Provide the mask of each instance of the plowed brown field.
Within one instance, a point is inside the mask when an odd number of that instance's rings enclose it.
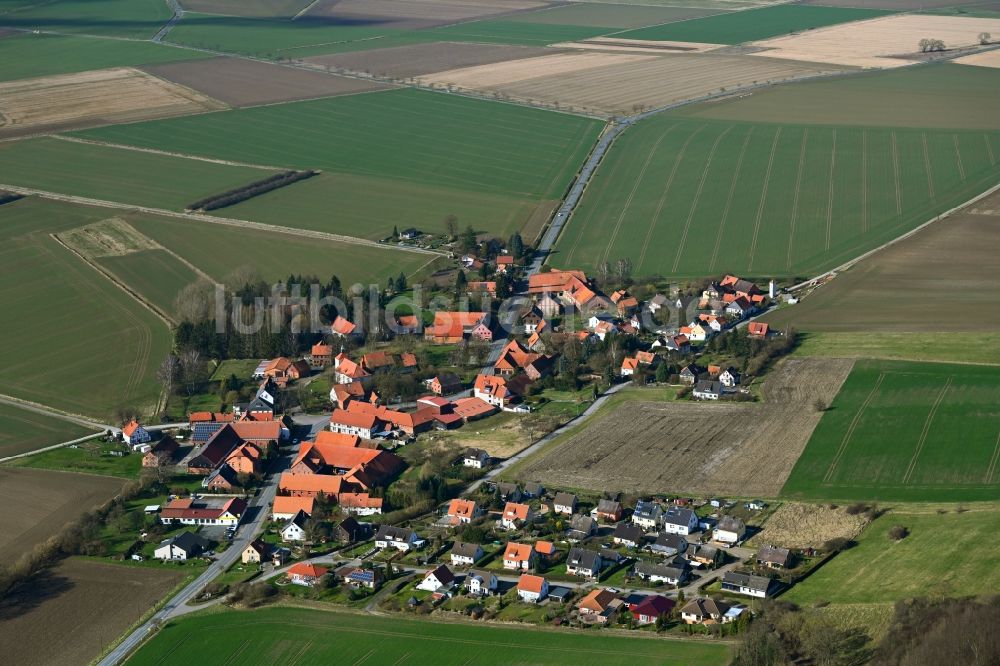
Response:
[[[519,470],[516,476],[525,481],[540,481],[547,486],[632,492],[666,492],[776,497],[822,415],[812,407],[817,398],[829,405],[852,367],[853,361],[841,359],[788,358],[769,374],[762,389],[766,401],[758,403],[629,402],[616,406],[610,413],[542,453]]]

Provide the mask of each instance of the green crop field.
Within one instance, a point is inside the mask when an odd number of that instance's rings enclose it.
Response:
[[[780,5],[747,11],[724,14],[677,23],[643,28],[617,33],[616,37],[644,40],[697,42],[720,44],[733,44],[766,39],[777,36],[847,22],[868,19],[893,13],[881,10],[795,5]]]
[[[7,404],[0,404],[0,458],[35,450],[85,436],[95,432],[70,422],[33,412],[29,410]]]
[[[955,332],[944,330],[932,333],[922,332],[890,332],[869,330],[853,332],[799,332],[795,354],[803,356],[819,356],[845,358],[873,358],[895,360],[912,360],[991,365],[1000,365],[1000,333],[987,331],[981,332]]]
[[[667,6],[635,5],[584,3],[573,3],[507,16],[504,20],[512,22],[577,26],[589,26],[619,29],[635,28],[692,19],[722,13],[723,10],[701,7],[696,3],[686,6],[673,7]]]
[[[671,113],[694,118],[798,124],[878,126],[897,128],[950,128],[1000,130],[1000,115],[991,110],[1000,106],[1000,69],[942,63],[912,67],[776,86],[722,101],[686,107]]]
[[[781,492],[786,497],[817,499],[901,501],[968,501],[1000,498],[1000,371],[997,367],[892,361],[858,361],[829,409],[822,418]]]
[[[72,412],[106,418],[116,406],[129,405],[150,409],[160,393],[154,371],[170,348],[170,334],[163,323],[110,281],[53,240],[49,234],[80,227],[107,217],[107,211],[29,198],[0,206],[0,240],[0,302],[5,303],[7,321],[2,338],[6,349],[18,351],[0,364],[0,382],[5,393]]]
[[[58,74],[73,73],[119,66],[133,66],[202,58],[204,53],[145,42],[105,39],[66,35],[32,34],[7,36],[0,40],[0,81],[5,81]]]
[[[164,250],[151,249],[118,256],[101,257],[97,260],[102,266],[162,311],[169,315],[175,312],[175,301],[179,291],[189,284],[197,281],[199,277],[192,269]]]
[[[689,118],[665,113],[643,121],[623,134],[605,158],[557,244],[556,264],[593,270],[603,262],[629,257],[637,275],[701,276],[723,272],[777,276],[809,276],[834,267],[892,239],[998,183],[1000,167],[994,156],[1000,151],[1000,132],[780,125]]]
[[[905,507],[894,509],[871,523],[857,540],[857,545],[839,554],[802,582],[793,587],[782,599],[806,606],[823,600],[835,604],[872,603],[890,603],[904,598],[995,594],[1000,592],[1000,553],[990,539],[985,537],[996,525],[996,505],[971,505],[965,512],[957,512],[954,507],[941,508],[942,513],[931,507]],[[911,533],[905,539],[894,543],[887,534],[893,525],[905,526]]]
[[[226,165],[172,156],[42,137],[0,143],[0,183],[102,200],[176,210],[182,210],[189,204],[203,197],[225,191],[267,176],[272,172],[255,168]]]
[[[335,273],[346,286],[357,282],[384,285],[386,278],[403,272],[412,277],[429,269],[433,263],[440,260],[438,256],[393,248],[351,244],[304,237],[277,232],[212,224],[181,219],[164,219],[152,217],[136,217],[128,220],[136,229],[220,281],[239,269],[250,269],[266,281],[284,280],[289,274],[315,276],[325,282]]]
[[[91,130],[80,134],[89,138],[245,162],[318,169],[330,173],[366,177],[362,189],[325,188],[305,182],[270,196],[284,199],[305,191],[296,218],[319,212],[328,225],[310,219],[308,227],[343,232],[346,227],[336,214],[341,201],[352,219],[371,220],[377,228],[353,228],[355,236],[387,236],[397,219],[379,221],[375,218],[389,207],[404,211],[410,201],[423,218],[442,230],[443,221],[431,219],[453,199],[472,214],[496,203],[499,208],[488,215],[494,220],[515,216],[513,226],[520,226],[537,205],[561,198],[600,130],[600,122],[571,115],[415,90],[406,89],[208,114]],[[474,216],[459,222],[485,229]],[[384,203],[380,185],[389,183],[389,195]],[[507,200],[485,198],[477,201],[477,194],[499,195]],[[266,199],[249,207],[266,209]],[[430,194],[433,202],[419,202]],[[369,204],[375,213],[363,212]]]
[[[257,654],[262,660],[273,661],[294,652],[294,661],[305,663],[325,663],[330,662],[388,664],[405,662],[445,664],[575,664],[593,659],[609,665],[649,662],[663,665],[696,664],[704,665],[728,663],[729,645],[702,641],[650,639],[593,633],[542,631],[524,628],[427,621],[305,609],[275,608],[244,612],[226,612],[200,615],[169,623],[129,660],[135,665],[210,661],[222,663],[244,654]]]
[[[0,14],[0,26],[68,33],[100,35],[140,39],[152,38],[173,14],[166,3],[161,0],[55,0],[51,2],[36,2],[25,8]],[[2,3],[0,9],[7,9],[10,3]]]
[[[500,19],[492,19],[464,23],[422,31],[418,34],[440,41],[481,42],[541,46],[562,42],[581,40],[609,33],[612,29],[598,26],[578,25],[565,25],[549,23],[533,23]]]

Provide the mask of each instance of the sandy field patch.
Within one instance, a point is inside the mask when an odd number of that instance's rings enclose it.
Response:
[[[444,71],[425,77],[424,81],[470,89],[491,88],[547,77],[558,77],[562,75],[583,72],[610,65],[627,65],[650,60],[653,56],[641,55],[601,53],[564,53],[509,61],[501,63],[469,67]]]
[[[645,55],[617,53],[580,53],[504,63],[495,67],[467,68],[426,76],[423,80],[441,85],[451,85],[523,101],[538,102],[574,111],[606,115],[628,113],[662,106],[756,83],[786,81],[840,69],[835,66],[728,55],[690,54]]]
[[[983,295],[1000,291],[1000,257],[995,250],[1000,244],[1000,192],[997,192],[860,262],[804,297],[798,304],[779,310],[765,318],[775,327],[794,326],[802,331],[829,332],[955,333],[960,332],[1000,332],[1000,308],[984,306]],[[1000,156],[1000,145],[994,145],[991,149]]]
[[[547,2],[532,0],[423,0],[416,2],[401,0],[320,0],[303,15],[311,19],[328,19],[363,24],[368,22],[379,27],[398,29],[412,29],[444,25],[461,21],[490,17],[548,6]]]
[[[47,130],[61,130],[189,114],[225,108],[223,103],[193,90],[165,81],[133,68],[114,68],[71,74],[50,76],[0,83],[0,136]]]
[[[766,401],[759,403],[630,402],[623,404],[527,462],[515,475],[522,481],[539,481],[550,486],[643,493],[666,492],[776,497],[822,415],[811,406],[818,399],[830,403],[849,373],[854,361],[842,359],[788,358],[769,374],[762,388]]]
[[[610,47],[625,48],[635,50],[648,49],[654,52],[671,51],[694,52],[702,52],[720,48],[726,48],[726,45],[709,43],[670,41],[666,40],[652,40],[630,39],[611,37],[596,37],[586,40],[570,43],[579,48],[605,48]]]
[[[145,67],[144,70],[156,76],[211,96],[233,106],[239,107],[350,94],[388,88],[384,84],[243,59],[222,57],[205,60],[187,61]]]
[[[863,513],[848,515],[845,505],[830,509],[831,505],[786,503],[780,506],[767,520],[762,531],[754,536],[749,543],[754,546],[771,545],[795,549],[802,549],[810,547],[819,547],[828,540],[835,538],[855,539],[869,522]]]
[[[1000,68],[1000,49],[996,50],[982,52],[956,59],[953,62],[960,64],[993,68]]]
[[[334,69],[366,73],[403,79],[448,70],[559,53],[552,48],[503,45],[447,42],[431,42],[418,44],[304,58],[305,62],[323,67],[329,66]]]
[[[748,55],[869,67],[899,67],[918,61],[919,40],[929,38],[943,40],[949,49],[978,44],[978,36],[982,31],[1000,35],[1000,19],[928,15],[894,15],[875,19],[832,26],[756,42],[752,45],[768,49]]]
[[[59,239],[88,258],[123,256],[145,250],[162,249],[157,243],[139,232],[121,218],[111,218],[99,222],[58,234]]]
[[[91,662],[110,642],[117,638],[152,606],[174,588],[184,576],[183,569],[176,570],[113,564],[74,558],[69,558],[43,574],[37,584],[0,604],[0,649],[8,663],[54,666],[74,666]]]
[[[115,495],[122,487],[124,480],[110,477],[20,468],[0,467],[0,506],[6,507],[0,514],[0,561],[5,562],[42,542],[87,511],[97,507]]]

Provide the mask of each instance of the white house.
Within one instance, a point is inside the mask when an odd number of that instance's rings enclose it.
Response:
[[[209,547],[209,542],[199,535],[187,532],[178,535],[162,541],[154,551],[154,557],[161,560],[184,561],[205,551]]]
[[[575,511],[577,504],[577,498],[574,494],[562,492],[555,494],[553,504],[554,512],[567,515],[572,515]]]
[[[453,547],[450,556],[452,564],[456,566],[470,566],[483,557],[484,553],[481,547],[477,544],[472,543],[456,542]]]
[[[662,516],[662,510],[659,504],[649,501],[639,500],[636,505],[632,515],[632,522],[637,525],[645,529],[654,529],[658,527]]]
[[[143,426],[134,419],[122,427],[122,437],[123,441],[134,449],[138,449],[143,445],[151,442],[151,435]]]
[[[733,368],[728,368],[720,374],[718,380],[724,387],[731,388],[737,386],[740,382],[740,374]]]
[[[664,514],[662,518],[663,528],[665,532],[673,534],[688,535],[697,530],[698,522],[698,518],[695,512],[691,509],[676,507],[670,507]]]
[[[463,460],[463,465],[470,468],[481,469],[489,465],[490,457],[486,451],[479,449],[468,449],[464,455]]]
[[[300,510],[280,529],[281,540],[288,543],[295,542],[303,542],[306,538],[305,525],[308,519],[304,511]]]
[[[767,577],[735,572],[725,572],[722,580],[721,587],[725,591],[761,598],[767,597],[771,592],[773,580]]]
[[[385,525],[381,525],[375,539],[375,543],[376,547],[383,549],[391,547],[403,552],[407,552],[414,549],[418,549],[424,545],[425,540],[418,537],[413,530]]]
[[[549,588],[547,581],[543,577],[527,574],[522,574],[517,585],[517,591],[519,598],[523,601],[530,603],[537,603],[545,599],[548,594]]]
[[[743,521],[737,518],[727,517],[720,518],[713,532],[713,540],[725,544],[735,544],[743,540],[746,532],[746,527]]]
[[[696,399],[701,400],[718,400],[722,395],[722,382],[713,380],[701,380],[696,383],[691,395]]]
[[[442,564],[433,570],[426,573],[423,579],[416,587],[418,589],[434,592],[448,591],[455,585],[455,577],[446,565]]]
[[[515,502],[507,502],[501,515],[501,526],[505,529],[514,530],[533,521],[534,515],[529,505]]]
[[[498,584],[498,578],[492,573],[484,571],[473,571],[468,574],[465,580],[465,584],[469,594],[473,596],[489,596],[496,593]]]

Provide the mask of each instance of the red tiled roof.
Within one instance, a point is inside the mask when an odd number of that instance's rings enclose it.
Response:
[[[329,569],[324,567],[318,566],[311,563],[301,562],[294,565],[287,570],[287,575],[291,576],[295,575],[299,576],[317,578],[321,577],[327,574]]]
[[[523,591],[537,593],[541,594],[545,580],[543,577],[529,574],[522,574],[519,579],[517,589]]]
[[[337,317],[331,326],[332,331],[344,336],[349,335],[354,332],[356,328],[355,324],[338,315]]]

